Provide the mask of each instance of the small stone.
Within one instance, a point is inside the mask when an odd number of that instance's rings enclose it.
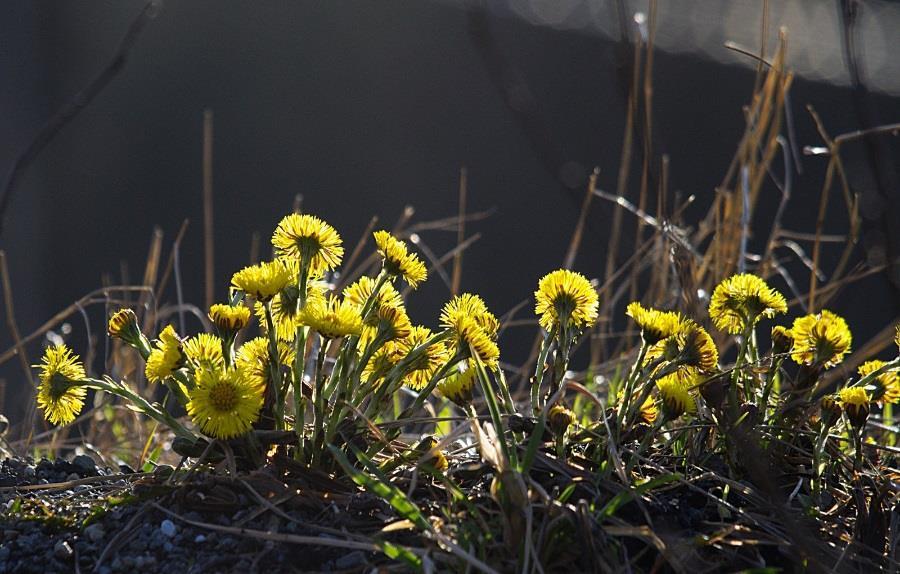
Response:
[[[160,531],[165,537],[171,538],[175,536],[177,529],[175,525],[171,520],[166,519],[161,522],[160,527]]]
[[[198,534],[194,539],[195,544],[200,544],[204,543],[207,539],[203,534]]]
[[[344,555],[334,561],[335,569],[342,570],[355,569],[365,564],[366,560],[362,552],[356,551]]]
[[[57,559],[64,560],[69,560],[73,555],[73,550],[67,541],[58,541],[54,547],[54,555]]]
[[[73,459],[72,464],[83,474],[96,474],[96,464],[90,456],[84,455],[78,455]]]
[[[133,474],[136,472],[133,468],[128,465],[123,463],[118,465],[119,466],[119,470],[121,473],[128,474]]]
[[[35,468],[32,466],[27,466],[22,470],[22,474],[24,478],[28,479],[32,479],[35,477],[36,473]]]
[[[174,549],[174,545],[170,542],[166,542],[163,546],[163,550],[167,553],[171,553]]]
[[[66,477],[66,481],[74,481],[83,478],[77,473],[74,472],[69,474]]]
[[[103,540],[105,535],[105,531],[102,525],[98,523],[94,523],[85,528],[84,532],[90,541],[94,543],[98,543]]]

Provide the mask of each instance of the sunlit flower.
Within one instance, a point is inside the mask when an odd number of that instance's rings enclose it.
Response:
[[[395,238],[388,231],[380,230],[373,233],[379,254],[383,257],[384,270],[389,274],[396,277],[402,277],[414,289],[427,278],[427,271],[425,266],[416,254],[409,252],[405,243]]]
[[[540,324],[547,331],[551,331],[557,325],[570,325],[580,329],[591,327],[596,322],[598,315],[598,295],[591,283],[581,274],[561,268],[544,276],[539,282],[538,289],[535,293],[535,313],[540,316]]]
[[[338,338],[350,335],[359,335],[363,325],[359,310],[356,306],[347,301],[333,297],[326,301],[310,301],[300,313],[301,322],[320,334],[323,338],[329,339]]]
[[[183,352],[188,361],[196,368],[214,369],[219,368],[224,368],[225,364],[222,347],[222,341],[218,336],[208,333],[202,333],[186,339],[183,344]]]
[[[468,318],[458,322],[456,327],[452,329],[453,338],[450,342],[451,354],[466,357],[478,357],[487,367],[492,369],[497,367],[499,360],[499,348],[483,328],[478,324],[474,318]]]
[[[783,355],[791,350],[794,345],[794,341],[793,334],[790,329],[784,327],[779,325],[772,328],[771,332],[772,348],[772,353],[775,355]]]
[[[299,312],[297,308],[299,289],[295,286],[289,285],[273,297],[269,304],[275,329],[276,336],[280,341],[290,342],[294,340],[297,328],[302,325]],[[327,287],[322,281],[308,281],[307,289],[306,305],[317,303],[325,303]],[[265,316],[265,307],[261,304],[257,303],[254,308],[254,312],[262,326],[267,329],[268,327]]]
[[[215,304],[210,307],[209,314],[210,319],[216,327],[222,337],[230,337],[248,325],[250,318],[250,310],[246,307],[242,305]]]
[[[659,410],[655,402],[652,397],[648,397],[641,406],[639,412],[639,416],[641,421],[649,425],[651,425],[656,422],[659,414]]]
[[[348,301],[362,309],[375,292],[376,281],[370,277],[366,276],[362,276],[355,282],[344,288],[343,293],[344,298]],[[383,306],[398,307],[403,306],[403,301],[400,294],[392,284],[384,281],[379,290],[373,305],[377,307]]]
[[[464,293],[454,297],[444,305],[440,317],[441,326],[447,329],[456,330],[466,321],[473,320],[480,326],[491,339],[496,341],[499,331],[499,322],[494,314],[490,312],[482,298],[477,295]]]
[[[39,376],[40,382],[37,397],[37,403],[44,413],[44,418],[53,424],[59,425],[71,423],[83,407],[86,390],[80,383],[87,377],[84,368],[77,355],[64,345],[54,345],[46,348],[41,364],[34,366],[40,369]]]
[[[690,391],[698,377],[696,371],[689,368],[683,368],[676,372],[660,378],[655,382],[661,399],[664,413],[668,420],[673,420],[686,413],[693,413],[696,409],[696,402]]]
[[[270,362],[269,341],[264,337],[257,337],[243,343],[236,353],[236,365],[244,374],[248,381],[252,386],[264,389],[271,377]],[[292,365],[295,355],[293,347],[282,341],[277,341],[278,360],[280,365]]]
[[[470,365],[464,363],[453,370],[450,374],[439,382],[437,387],[442,396],[453,402],[462,408],[466,408],[471,403],[473,395],[473,390],[475,383],[475,369]]]
[[[626,315],[632,318],[641,330],[641,335],[646,344],[652,345],[678,332],[684,319],[679,313],[670,311],[662,311],[651,308],[645,308],[636,300],[627,306]]]
[[[193,422],[199,426],[204,434],[215,438],[224,439],[232,438],[246,433],[257,419],[263,403],[263,394],[260,388],[249,381],[241,369],[208,369],[202,368],[195,373],[196,384],[190,392],[190,400],[187,404],[187,411]]]
[[[822,366],[826,368],[833,367],[841,362],[845,354],[849,352],[852,340],[852,335],[844,319],[827,310],[823,310],[817,314],[811,314],[795,319],[791,330],[794,340],[794,345],[791,355],[794,361],[800,364]]]
[[[893,370],[887,370],[877,375],[874,380],[870,383],[874,388],[871,395],[872,400],[883,404],[890,403],[896,403],[900,397],[900,374]],[[858,368],[858,372],[861,377],[865,377],[888,364],[880,360],[872,360],[862,364]]]
[[[446,346],[441,343],[436,343],[423,348],[411,363],[403,379],[405,385],[415,390],[421,390],[425,388],[437,371],[446,363],[449,358]],[[396,341],[396,348],[401,357],[409,357],[413,351],[422,345],[432,337],[431,329],[421,326],[414,326],[407,337]]]
[[[865,423],[869,413],[870,407],[870,396],[864,388],[860,387],[848,387],[839,390],[839,399],[851,423],[855,427],[862,427]]]
[[[764,280],[754,275],[745,273],[736,275],[722,281],[715,289],[711,297],[709,308],[709,316],[717,328],[731,334],[741,334],[746,327],[754,324],[762,317],[772,318],[777,314],[787,313],[787,302],[782,294],[768,286]]]
[[[110,337],[119,338],[128,343],[130,343],[138,337],[140,332],[137,322],[137,317],[133,310],[125,308],[119,310],[111,316],[108,322],[108,333]]]
[[[290,283],[293,278],[288,266],[281,261],[270,261],[247,267],[235,273],[232,277],[231,283],[234,288],[254,297],[259,301],[264,303],[269,301]]]
[[[145,375],[150,382],[157,382],[167,378],[183,365],[184,357],[182,351],[182,342],[171,325],[167,325],[161,332],[147,360],[145,368]]]
[[[841,403],[832,395],[825,395],[820,402],[820,418],[823,426],[827,429],[831,428],[837,421],[840,417],[843,411]]]
[[[392,341],[388,341],[377,350],[372,355],[362,372],[362,379],[372,385],[377,387],[381,384],[385,376],[402,360],[405,355],[399,350],[396,342]]]
[[[696,367],[700,372],[707,373],[714,371],[718,365],[718,350],[708,332],[702,327],[692,321],[687,321],[675,336],[680,352],[680,359],[688,366]]]
[[[344,252],[341,237],[333,227],[315,216],[303,214],[290,214],[282,219],[278,225],[272,237],[272,243],[280,257],[301,261],[305,259],[309,261],[309,273],[318,274],[333,269],[339,265]]]

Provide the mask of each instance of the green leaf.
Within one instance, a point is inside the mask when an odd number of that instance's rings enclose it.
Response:
[[[637,486],[632,489],[623,491],[619,493],[608,502],[599,512],[599,518],[601,519],[612,516],[623,505],[633,498],[636,498],[653,489],[658,487],[680,479],[681,475],[677,473],[672,473],[659,476]]]
[[[392,559],[401,561],[418,571],[422,571],[422,559],[414,553],[405,547],[399,546],[387,541],[375,539],[374,543],[380,549],[383,554]]]
[[[354,482],[388,502],[399,515],[415,524],[418,528],[424,531],[431,531],[431,526],[417,506],[407,498],[405,494],[397,488],[383,480],[368,475],[353,467],[342,451],[332,445],[327,445],[335,459]]]

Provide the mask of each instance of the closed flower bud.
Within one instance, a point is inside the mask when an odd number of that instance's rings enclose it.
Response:
[[[833,396],[829,395],[822,398],[820,404],[821,413],[820,418],[824,429],[830,429],[837,421],[839,419],[842,412],[841,405]]]
[[[575,414],[571,410],[560,404],[552,406],[548,414],[547,420],[550,428],[557,436],[563,435],[571,424],[575,422]]]

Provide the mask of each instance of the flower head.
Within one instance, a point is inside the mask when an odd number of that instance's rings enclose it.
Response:
[[[333,297],[328,300],[310,301],[300,313],[301,323],[306,325],[326,339],[338,338],[350,335],[359,335],[363,325],[359,310],[356,306],[347,301]]]
[[[453,337],[450,342],[451,354],[463,357],[479,358],[488,368],[492,369],[496,368],[499,362],[499,348],[496,343],[474,318],[469,317],[460,321],[451,330]]]
[[[191,419],[201,428],[202,432],[215,438],[226,439],[242,435],[248,431],[257,419],[263,402],[263,394],[260,388],[252,384],[241,369],[211,369],[201,368],[196,373],[196,385],[190,392],[190,399],[186,408]]]
[[[839,364],[850,349],[852,338],[851,332],[843,318],[827,310],[823,310],[817,314],[811,314],[795,319],[791,330],[794,340],[794,345],[791,355],[794,361],[800,364],[821,366],[829,368]]]
[[[270,367],[269,341],[264,337],[257,337],[243,343],[236,353],[235,363],[238,369],[242,371],[250,384],[260,389],[265,388],[271,376]],[[289,365],[293,363],[295,354],[292,346],[282,341],[278,341],[277,348],[279,365]]]
[[[640,329],[642,338],[646,344],[652,345],[678,332],[684,320],[680,313],[669,311],[662,311],[651,308],[645,308],[636,300],[627,306],[626,315],[632,318]]]
[[[247,267],[235,273],[232,277],[231,285],[235,288],[254,297],[259,301],[264,303],[269,301],[290,283],[293,278],[289,267],[281,261],[270,261]]]
[[[483,299],[476,294],[464,293],[454,297],[444,305],[440,317],[441,326],[447,329],[458,330],[463,323],[471,319],[479,325],[491,339],[496,341],[499,331],[499,322],[494,314],[489,311]]]
[[[680,369],[676,372],[660,378],[655,382],[661,399],[664,413],[668,420],[673,420],[685,413],[693,413],[696,409],[695,399],[690,391],[698,376],[696,370],[688,367]]]
[[[290,342],[294,340],[297,328],[302,325],[299,312],[297,308],[299,289],[293,285],[289,285],[273,297],[269,303],[276,336],[281,341]],[[320,281],[307,281],[307,294],[305,306],[315,303],[325,303],[327,285]],[[262,327],[268,329],[264,304],[257,303],[253,309]]]
[[[216,369],[224,368],[225,364],[223,353],[222,340],[215,335],[208,333],[202,333],[187,339],[183,344],[183,351],[186,358],[195,368]]]
[[[739,334],[749,326],[753,325],[762,317],[771,318],[780,313],[787,313],[787,302],[782,294],[768,286],[764,280],[754,275],[745,273],[736,275],[722,281],[715,289],[711,297],[709,309],[710,317],[717,328],[731,334]]]
[[[598,296],[596,291],[587,279],[582,274],[562,269],[546,274],[539,282],[538,289],[535,293],[535,313],[540,316],[540,324],[545,330],[550,331],[557,325],[570,325],[580,329],[590,327],[596,322],[598,315]]]
[[[555,435],[559,436],[564,434],[571,425],[575,422],[576,418],[575,413],[564,405],[557,403],[551,407],[547,415],[547,422],[549,427]]]
[[[421,390],[425,388],[435,374],[449,359],[447,347],[441,343],[434,343],[422,349],[411,363],[405,374],[403,381],[405,385],[415,390]],[[422,326],[414,326],[406,337],[398,340],[395,347],[401,358],[411,356],[414,350],[425,344],[432,336],[431,330]]]
[[[209,317],[222,337],[230,337],[248,325],[250,318],[250,310],[246,307],[242,305],[215,304],[210,307],[209,313]]]
[[[439,382],[437,387],[442,396],[453,402],[462,408],[466,407],[471,403],[473,395],[473,389],[475,382],[475,370],[471,365],[464,363],[456,368],[446,377]]]
[[[409,336],[413,327],[409,318],[405,310],[402,306],[396,307],[384,305],[376,308],[367,321],[370,327],[376,333],[380,333],[388,340],[396,340]]]
[[[133,310],[126,308],[119,310],[111,316],[108,322],[108,336],[121,339],[129,344],[139,337],[140,331],[138,324],[136,315]]]
[[[370,277],[366,276],[362,276],[355,282],[347,286],[343,291],[344,298],[352,303],[362,309],[375,292],[376,281]],[[374,304],[375,307],[387,306],[394,307],[400,307],[404,304],[400,294],[391,283],[385,281],[380,288],[377,294]]]
[[[404,355],[398,348],[397,343],[393,341],[388,341],[377,350],[373,354],[364,368],[362,374],[362,378],[367,382],[374,387],[380,386],[385,376],[403,359]]]
[[[278,225],[272,237],[272,243],[280,257],[300,261],[307,260],[310,272],[316,275],[339,266],[344,252],[341,237],[333,227],[315,216],[303,214],[290,214],[282,219]]]
[[[772,328],[771,332],[772,348],[772,353],[776,355],[783,355],[791,350],[794,345],[793,333],[788,329],[780,325]]]
[[[870,396],[863,387],[848,387],[839,390],[839,399],[852,425],[858,428],[864,425],[868,416],[870,408]]]
[[[700,372],[707,373],[714,371],[718,365],[718,350],[708,332],[702,327],[692,321],[687,321],[675,336],[680,352],[680,357],[686,365],[697,368]]]
[[[648,397],[640,407],[639,414],[640,420],[646,424],[651,425],[656,422],[659,414],[659,410],[655,402],[652,397]]]
[[[55,345],[46,348],[41,364],[35,366],[40,369],[39,378],[40,382],[37,397],[38,406],[42,409],[46,420],[57,425],[71,423],[83,407],[86,390],[80,383],[87,377],[84,368],[78,357],[66,345]]]
[[[900,374],[892,370],[886,370],[875,376],[871,384],[875,387],[871,395],[872,400],[883,404],[890,403],[896,403],[900,398]],[[858,373],[862,378],[884,367],[887,363],[880,360],[871,360],[864,363],[858,367]]]
[[[395,238],[388,231],[380,230],[373,233],[379,254],[383,257],[384,270],[391,276],[401,277],[414,289],[427,278],[427,271],[425,266],[416,254],[409,252],[405,243]]]
[[[170,376],[183,365],[184,357],[182,353],[182,342],[171,325],[167,325],[159,334],[159,338],[155,343],[155,347],[151,352],[146,362],[145,373],[148,380],[154,382],[163,380]]]

